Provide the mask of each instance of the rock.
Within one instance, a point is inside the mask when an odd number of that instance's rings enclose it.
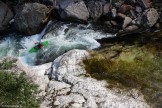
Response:
[[[118,13],[118,16],[124,19],[125,19],[126,15],[121,13]]]
[[[114,6],[118,11],[119,9],[122,5],[123,4],[120,0],[118,3],[117,1],[114,5]]]
[[[103,15],[105,15],[110,11],[111,7],[112,7],[110,3],[106,3],[105,5],[104,3],[103,10]]]
[[[122,27],[123,29],[127,27],[132,21],[133,20],[129,17],[125,17],[124,22]]]
[[[4,31],[8,28],[10,20],[14,17],[12,16],[14,16],[12,11],[11,10],[6,4],[1,1],[0,2],[0,32]]]
[[[111,22],[110,21],[105,21],[104,24],[108,25],[106,26],[111,26]]]
[[[43,96],[44,98],[45,94],[45,90],[49,81],[48,77],[49,76],[45,75],[45,71],[49,68],[50,68],[50,67],[52,63],[47,63],[42,65],[36,66],[29,66],[25,64],[20,60],[22,59],[18,60],[16,63],[16,66],[24,72],[26,73],[27,77],[31,80],[36,84],[38,85],[38,87],[39,91],[40,91],[38,95],[41,96]]]
[[[64,23],[64,22],[59,21],[55,20],[51,22],[48,26],[45,32],[45,34],[50,33],[52,30],[52,34],[53,33],[57,32],[57,30],[61,29],[61,28]]]
[[[159,17],[159,15],[156,9],[152,8],[151,7],[147,13],[147,17],[148,23],[147,23],[149,27],[151,27],[155,25]]]
[[[136,25],[141,25],[143,23],[142,18],[140,15],[139,17],[138,17],[131,22]]]
[[[96,19],[100,18],[101,14],[102,16],[103,10],[102,2],[98,1],[91,1],[87,3],[88,10],[90,14],[90,17],[94,20],[98,20]],[[106,7],[105,7],[105,11],[109,11],[108,10],[109,6],[107,4],[107,7]],[[107,8],[107,10],[106,9]]]
[[[136,6],[135,8],[136,12],[141,13],[142,12],[142,8],[140,6]]]
[[[47,88],[48,92],[50,92],[56,95],[65,95],[69,93],[70,91],[70,87],[72,86],[63,82],[52,81],[52,79],[48,84],[48,90]]]
[[[132,6],[135,6],[137,2],[135,1],[137,0],[125,0],[124,3]]]
[[[89,53],[87,51],[83,50],[71,50],[54,60],[53,64],[49,72],[48,73],[52,80],[51,84],[48,87],[49,91],[46,94],[44,102],[41,104],[41,108],[56,107],[61,108],[59,107],[82,108],[99,108],[120,107],[128,108],[130,107],[147,108],[149,107],[144,101],[142,96],[137,93],[137,90],[131,91],[131,94],[133,94],[133,98],[132,95],[125,94],[120,94],[106,87],[107,85],[105,81],[98,81],[90,77],[84,77],[86,74],[82,60],[87,59],[85,58],[89,57]],[[64,90],[68,92],[60,92],[59,91],[64,91]],[[50,91],[51,91],[55,91],[52,94]],[[57,94],[59,92],[59,96]]]
[[[117,26],[117,22],[112,20],[110,21],[113,26]]]
[[[127,27],[122,30],[120,30],[117,34],[117,36],[124,36],[130,34],[138,33],[142,32],[137,25],[131,25]]]
[[[111,13],[112,11],[112,16],[115,18],[117,16],[117,12],[116,8],[112,8]]]
[[[150,0],[138,0],[138,2],[143,8],[144,9],[148,8],[152,5],[151,4]]]
[[[65,20],[80,21],[87,21],[87,20],[89,17],[89,13],[87,8],[84,2],[82,1],[84,0],[59,0],[57,3],[58,12],[60,16],[60,18]]]
[[[137,17],[136,14],[135,10],[131,9],[130,11],[131,15],[131,18],[136,18]]]
[[[129,26],[123,30],[127,31],[125,32],[129,32],[134,31],[138,29],[138,26],[134,25],[130,25],[132,26]]]
[[[134,8],[130,5],[124,4],[120,7],[119,12],[124,14],[128,12],[132,9]]]
[[[42,22],[49,10],[45,5],[37,3],[27,3],[21,6],[20,7],[16,13],[14,25],[18,32],[19,32],[26,35],[31,35],[39,33],[43,28],[44,26],[42,23]]]
[[[53,0],[39,0],[41,4],[42,3],[46,5],[51,5],[52,7],[53,3]]]
[[[156,23],[155,26],[157,29],[160,29],[161,27],[160,23]]]

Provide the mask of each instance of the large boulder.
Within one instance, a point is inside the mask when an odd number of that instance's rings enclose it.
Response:
[[[21,6],[20,7],[16,13],[14,25],[18,32],[22,33],[26,35],[31,35],[39,33],[43,28],[44,26],[42,23],[42,22],[49,10],[45,5],[37,3],[29,3],[25,4]]]
[[[90,55],[87,51],[83,50],[71,50],[63,55],[54,60],[54,61],[51,67],[47,73],[52,80],[49,83],[47,88],[47,92],[43,102],[40,106],[40,108],[53,108],[51,107],[58,108],[134,108],[149,108],[149,106],[145,102],[142,95],[136,90],[132,90],[128,92],[130,93],[125,93],[119,90],[109,89],[108,86],[105,81],[100,81],[96,80],[91,77],[88,77],[89,75],[84,68],[85,66],[82,61],[90,57]]]
[[[94,20],[98,20],[96,19],[100,18],[101,14],[102,16],[103,10],[102,2],[98,1],[90,1],[90,3],[89,1],[87,5],[88,9],[89,13],[90,13],[90,17]],[[108,7],[109,7],[109,6],[108,5]]]
[[[56,6],[58,9],[58,13],[61,19],[67,20],[78,21],[87,21],[87,20],[89,17],[89,13],[87,8],[84,2],[82,1],[84,0],[58,0],[56,4]]]
[[[13,13],[9,7],[8,9],[8,6],[4,3],[1,1],[0,2],[0,30],[1,32],[7,29],[8,25],[9,27],[9,22],[13,17],[14,16]]]

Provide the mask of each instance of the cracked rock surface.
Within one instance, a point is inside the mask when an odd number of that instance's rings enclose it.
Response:
[[[48,74],[51,80],[48,84],[46,94],[44,98],[44,100],[40,107],[43,108],[95,108],[115,108],[113,107],[120,108],[147,108],[149,107],[143,98],[143,96],[136,90],[131,90],[126,93],[120,93],[116,92],[116,90],[109,89],[105,86],[108,84],[104,81],[98,81],[90,77],[84,77],[84,74],[86,74],[86,72],[84,69],[84,65],[82,64],[82,60],[87,58],[88,56],[89,58],[89,54],[87,51],[83,50],[72,50],[54,60],[52,66],[46,74]]]

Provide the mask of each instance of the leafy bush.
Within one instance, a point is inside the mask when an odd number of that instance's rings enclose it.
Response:
[[[26,75],[23,73],[22,73],[19,75],[17,75],[13,73],[9,73],[4,71],[0,71],[0,103],[0,107],[9,107],[16,106],[24,108],[38,108],[39,106],[40,99],[38,98],[36,98],[37,89],[37,85],[33,84],[31,81],[27,80]]]

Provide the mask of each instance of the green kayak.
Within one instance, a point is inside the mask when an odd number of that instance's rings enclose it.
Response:
[[[39,49],[39,45],[37,45],[33,47],[29,50],[29,53],[37,52],[40,48]],[[48,41],[43,41],[45,42],[41,42],[42,46],[44,47],[48,45]]]

